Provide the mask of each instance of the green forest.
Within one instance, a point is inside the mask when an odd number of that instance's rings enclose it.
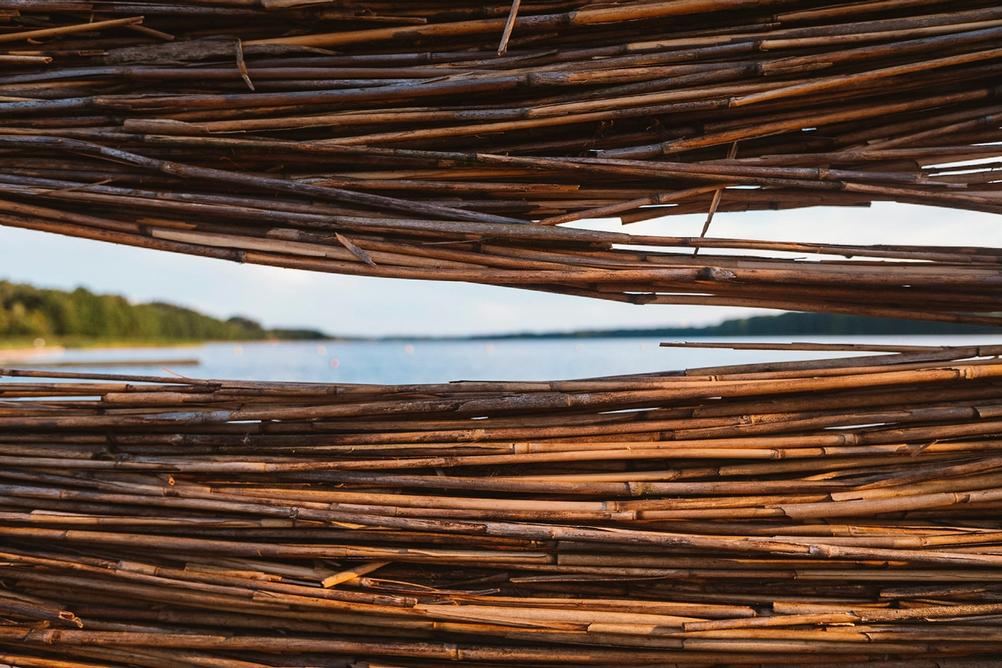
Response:
[[[535,338],[546,339],[567,338],[614,337],[702,337],[709,336],[722,337],[801,335],[933,335],[956,334],[1002,334],[1002,328],[987,326],[962,325],[950,323],[818,313],[785,313],[778,315],[770,315],[726,320],[719,324],[699,327],[671,327],[589,330],[566,332],[526,333],[497,336],[473,337],[478,339]]]
[[[191,309],[160,302],[133,304],[121,296],[96,294],[82,287],[69,291],[46,289],[0,280],[0,339],[13,340],[45,339],[50,342],[67,341],[142,341],[157,342],[180,341],[290,339],[313,339],[327,337],[321,332],[303,329],[267,329],[253,319],[234,317],[225,320],[214,318]]]

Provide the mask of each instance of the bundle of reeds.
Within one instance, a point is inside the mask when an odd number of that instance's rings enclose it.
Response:
[[[251,382],[4,369],[0,408],[0,661],[19,666],[176,666],[495,665],[870,665],[901,660],[912,666],[999,666],[1002,611],[1002,346],[955,348],[892,346],[861,356],[555,382],[469,382],[402,386]]]
[[[244,0],[153,2],[0,0],[0,224],[238,261],[350,274],[478,282],[634,302],[719,304],[999,323],[999,248],[837,247],[773,242],[602,234],[552,227],[584,218],[619,216],[626,222],[686,213],[753,210],[825,205],[858,206],[885,200],[1002,213],[998,182],[1002,71],[1002,9],[992,0],[898,0],[836,1],[686,0],[598,3],[570,0],[503,2]],[[810,261],[781,252],[821,254]]]

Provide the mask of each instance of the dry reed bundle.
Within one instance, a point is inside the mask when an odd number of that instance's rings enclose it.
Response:
[[[591,233],[553,226],[583,218],[617,216],[628,222],[675,214],[765,209],[820,205],[857,206],[888,200],[998,213],[1002,9],[990,0],[870,0],[865,2],[726,0],[602,3],[565,0],[522,2],[331,2],[307,0],[205,0],[169,3],[0,1],[0,224],[237,261],[349,274],[478,282],[641,303],[699,303],[999,323],[999,248],[845,247],[759,241]],[[795,259],[783,252],[820,254],[816,260]]]
[[[1002,346],[954,348],[908,346],[859,357],[693,369],[681,372],[549,382],[470,382],[400,386],[246,382],[4,369],[0,400],[0,660],[19,666],[166,666],[531,665],[842,665],[999,666],[1002,610]]]

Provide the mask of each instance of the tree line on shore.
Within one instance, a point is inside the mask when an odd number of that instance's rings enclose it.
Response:
[[[668,338],[693,337],[811,336],[825,335],[844,336],[983,334],[1002,334],[1002,328],[976,325],[821,313],[790,313],[729,319],[718,324],[703,326],[678,326],[582,330],[561,332],[521,333],[471,337],[477,339],[536,339],[658,337]]]
[[[121,296],[96,294],[82,287],[69,291],[42,288],[0,280],[0,339],[28,339],[32,338],[139,341],[171,341],[301,339],[327,338],[323,332],[305,329],[268,329],[252,319],[237,316],[226,319],[219,319],[188,308],[161,302],[134,304]]]
[[[127,341],[290,340],[330,339],[335,337],[315,329],[267,328],[247,317],[216,318],[182,306],[160,302],[133,304],[122,296],[96,294],[82,287],[69,291],[42,288],[0,280],[0,339],[13,340],[31,339],[93,341]],[[923,335],[1002,333],[999,328],[956,324],[814,313],[786,313],[782,314],[731,319],[715,325],[692,327],[629,328],[559,332],[500,334],[453,338],[462,339],[532,339],[618,337],[720,337],[824,335]],[[437,338],[433,337],[387,337],[391,339]]]

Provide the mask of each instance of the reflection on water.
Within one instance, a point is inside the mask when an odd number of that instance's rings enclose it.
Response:
[[[180,375],[209,378],[370,383],[424,383],[471,379],[518,380],[548,380],[650,372],[713,365],[831,356],[835,353],[710,350],[659,348],[660,337],[545,340],[320,342],[215,343],[188,347],[68,350],[46,359],[59,360],[159,360],[199,358],[200,365],[171,370],[169,364],[123,368],[79,367],[72,371],[92,370],[121,373],[166,375],[172,371]],[[813,337],[797,336],[794,341],[936,345],[1002,344],[1002,336],[931,336]],[[752,337],[732,340],[785,341],[784,337]],[[42,366],[41,358],[32,362],[32,366]]]

